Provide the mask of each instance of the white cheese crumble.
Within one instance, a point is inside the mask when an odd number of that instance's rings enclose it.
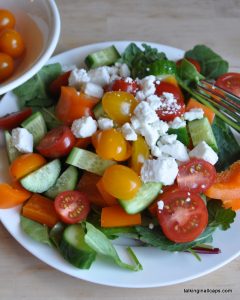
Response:
[[[162,152],[169,155],[179,161],[183,162],[189,160],[189,157],[186,146],[182,143],[180,141],[176,140],[171,144],[166,144],[164,145],[160,148]]]
[[[133,128],[132,127],[129,123],[125,123],[121,128],[122,133],[124,137],[127,141],[136,141],[137,139],[137,135]]]
[[[100,117],[102,118],[100,118],[97,120],[99,129],[101,130],[105,130],[113,128],[114,124],[113,125],[113,120],[108,118]]]
[[[102,66],[104,67],[99,67],[95,69],[90,69],[92,70],[88,71],[88,75],[90,79],[90,82],[94,83],[103,87],[104,86],[108,84],[109,84],[110,80],[110,76],[108,67],[106,66]]]
[[[155,93],[156,89],[155,84],[156,77],[152,75],[150,75],[145,77],[141,80],[141,82],[142,90],[145,96],[145,99],[148,95],[149,96]]]
[[[124,78],[127,77],[129,77],[131,74],[130,70],[127,64],[121,64],[119,67],[119,75]]]
[[[161,200],[160,200],[157,202],[158,210],[163,210],[164,206],[164,202]]]
[[[154,224],[153,223],[149,223],[149,227],[148,225],[149,229],[153,230],[151,229],[154,229]]]
[[[188,121],[192,121],[196,119],[202,119],[204,115],[204,111],[200,108],[195,108],[191,109],[187,112],[184,113],[184,119]]]
[[[145,123],[147,124],[152,123],[159,120],[159,118],[155,111],[156,110],[153,110],[147,102],[143,101],[139,103],[134,110],[134,113],[137,118],[138,118],[141,123]]]
[[[184,127],[186,127],[186,122],[179,117],[175,117],[173,121],[169,123],[170,127],[174,129],[178,129]]]
[[[12,136],[12,143],[15,148],[19,151],[23,153],[32,153],[33,151],[33,136],[27,129],[23,128],[16,128],[11,131]]]
[[[160,138],[161,143],[164,144],[173,144],[177,139],[177,135],[175,134],[169,134],[171,135],[166,134],[164,135]]]
[[[218,160],[218,156],[214,150],[204,141],[202,141],[189,152],[189,156],[192,157],[194,157],[202,159],[212,164],[213,166]]]
[[[96,84],[91,82],[86,82],[88,83],[83,83],[82,87],[81,88],[82,91],[87,95],[97,98],[102,98],[104,91],[102,87]]]
[[[156,110],[160,108],[162,104],[162,100],[160,96],[159,98],[157,95],[151,95],[147,97],[146,100],[146,101],[153,110]]]
[[[68,81],[69,86],[75,87],[76,89],[80,90],[83,83],[86,83],[90,81],[90,77],[88,75],[86,70],[84,69],[79,69],[75,68],[70,74]]]
[[[174,158],[157,158],[159,159],[155,159],[145,160],[143,165],[141,169],[141,178],[144,183],[147,182],[159,182],[165,185],[169,185],[173,184],[176,177],[178,173],[178,166]]]
[[[92,136],[96,131],[97,129],[97,121],[92,118],[91,116],[86,116],[88,117],[83,117],[79,119],[73,121],[71,128],[71,130],[75,137],[80,138],[84,138]]]
[[[123,102],[121,105],[120,110],[121,108],[121,113],[124,115],[128,116],[130,114],[131,104],[127,102]]]

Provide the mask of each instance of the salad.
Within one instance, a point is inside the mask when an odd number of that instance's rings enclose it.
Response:
[[[34,239],[57,249],[68,262],[81,269],[89,269],[97,255],[109,256],[120,267],[136,271],[143,268],[131,248],[126,248],[134,264],[127,264],[121,260],[112,241],[119,237],[133,239],[143,246],[151,246],[168,251],[186,251],[192,253],[200,260],[198,253],[219,253],[220,249],[212,247],[213,233],[218,227],[226,231],[234,220],[239,204],[240,147],[220,113],[201,103],[201,99],[194,94],[194,84],[204,78],[216,80],[216,84],[238,95],[239,91],[239,73],[228,73],[228,63],[206,46],[200,45],[185,53],[184,59],[176,62],[168,59],[166,55],[145,44],[140,48],[132,42],[121,55],[114,46],[89,54],[85,60],[85,66],[81,68],[63,66],[56,64],[46,66],[30,80],[10,93],[3,96],[2,101],[17,95],[20,112],[0,118],[0,127],[4,132],[10,164],[11,184],[0,183],[0,208],[8,208],[21,204],[21,229]]]

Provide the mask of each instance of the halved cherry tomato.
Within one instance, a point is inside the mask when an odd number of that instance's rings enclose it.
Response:
[[[206,161],[201,159],[196,158],[192,158],[191,160],[181,165],[180,164],[177,180],[178,185],[181,190],[193,191],[199,193],[206,191],[214,182],[216,178],[216,171],[213,165]]]
[[[76,140],[74,136],[69,127],[63,125],[63,126],[58,127],[51,130],[45,135],[36,148],[39,153],[46,157],[52,158],[56,158],[61,157],[66,155],[71,151],[75,144]]]
[[[135,172],[131,169],[125,166],[121,165],[114,165],[108,168],[107,168],[102,177],[104,187],[107,192],[118,199],[128,200],[133,198],[136,194],[141,186],[141,182],[136,172]]]
[[[190,242],[194,240],[203,232],[207,225],[208,221],[208,212],[205,204],[199,195],[192,192],[190,193],[186,191],[178,191],[180,190],[170,193],[168,193],[164,196],[159,195],[159,200],[162,200],[164,204],[163,209],[157,209],[158,219],[159,223],[163,231],[167,238],[175,242],[179,243]]]
[[[10,130],[17,127],[26,119],[32,114],[32,109],[30,108],[26,108],[21,111],[9,114],[1,118],[0,119],[0,129]]]
[[[81,92],[78,92],[75,88],[67,86],[62,86],[61,89],[61,95],[56,107],[56,114],[58,118],[66,124],[69,125],[75,120],[84,116],[87,116],[92,115],[92,109],[96,104],[99,100],[99,99],[87,95]]]
[[[0,33],[0,51],[5,53],[9,55],[13,58],[17,58],[21,56],[23,54],[25,47],[24,42],[21,36],[16,30],[10,29],[6,29]]]
[[[61,87],[63,86],[67,86],[68,84],[68,80],[71,73],[71,71],[67,71],[69,72],[66,72],[57,77],[50,85],[49,90],[52,96],[57,97],[59,97],[61,92]]]
[[[217,78],[215,85],[219,87],[239,97],[240,97],[240,73],[235,73],[231,72],[233,73],[226,73]]]
[[[120,125],[121,125],[129,121],[134,110],[138,103],[138,102],[134,97],[132,94],[122,91],[112,91],[114,92],[109,92],[105,93],[102,99],[102,103],[104,111],[106,112],[109,117]]]
[[[17,180],[36,170],[42,166],[46,163],[46,159],[42,156],[40,154],[34,153],[30,153],[28,154],[24,154],[18,157],[14,160],[10,166],[10,173],[13,178]]]
[[[196,60],[192,58],[184,58],[194,65],[197,70],[200,74],[201,71],[201,68],[200,63]],[[183,59],[181,59],[177,61],[176,64],[179,65],[180,65]]]
[[[90,211],[90,203],[87,194],[77,191],[64,191],[66,192],[62,192],[55,198],[54,203],[54,205],[55,209],[59,216],[62,221],[68,224],[74,224],[81,221],[85,220],[87,216]]]
[[[0,83],[7,79],[8,78],[13,74],[14,68],[14,62],[12,57],[7,54],[3,53],[0,52]]]
[[[137,91],[139,88],[138,84],[133,80],[130,81],[125,79],[117,79],[107,87],[106,88],[105,90],[108,91],[122,91],[130,93],[134,95],[135,95]]]
[[[0,31],[4,30],[2,29],[7,29],[14,28],[16,21],[14,15],[8,10],[4,9],[0,9]]]
[[[156,91],[155,93],[159,96],[163,96],[164,91],[165,92],[173,94],[173,95],[176,100],[177,101],[168,101],[166,97],[166,100],[163,100],[163,105],[156,111],[160,119],[166,121],[170,121],[174,119],[174,118],[182,115],[185,111],[184,97],[179,87],[167,82],[161,81],[160,83],[155,85],[156,87]]]

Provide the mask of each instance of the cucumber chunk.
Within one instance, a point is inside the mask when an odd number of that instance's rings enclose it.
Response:
[[[56,181],[59,176],[61,168],[60,160],[56,159],[52,161],[33,172],[29,174],[20,180],[20,182],[24,188],[28,190],[29,191],[36,193],[42,193],[46,191],[55,184]]]
[[[120,204],[123,208],[128,214],[133,214],[138,213],[145,209],[158,195],[161,189],[162,185],[161,183],[151,182],[147,183],[144,183],[139,190],[136,196],[133,198],[129,200],[118,200]]]
[[[47,129],[45,121],[42,114],[40,112],[36,112],[24,121],[21,125],[21,126],[25,128],[33,135],[34,145],[37,145],[42,138],[46,135],[47,131]]]
[[[19,156],[22,154],[14,147],[14,146],[12,142],[12,138],[10,133],[8,131],[4,131],[4,136],[7,149],[8,158],[10,163],[14,160]]]
[[[107,65],[111,65],[113,64],[121,57],[114,45],[111,46],[93,53],[88,55],[85,59],[85,62],[88,68],[95,68],[101,66]]]
[[[68,226],[64,231],[63,236],[63,237],[60,244],[60,250],[64,258],[73,265],[78,268],[83,269],[89,269],[96,257],[96,252],[87,245],[84,239],[85,232],[84,231],[81,225],[82,224],[76,224]]]
[[[102,117],[108,117],[108,116],[103,109],[103,107],[102,102],[100,102],[94,107],[93,112],[96,120],[97,119],[98,119]]]
[[[218,148],[216,140],[211,126],[207,118],[205,116],[204,118],[197,120],[190,121],[188,124],[188,126],[191,138],[194,146],[198,145],[201,141],[205,141],[215,152],[218,152]]]
[[[188,147],[190,144],[190,139],[188,131],[186,126],[178,128],[174,129],[176,128],[169,128],[168,133],[169,134],[176,134],[177,136],[177,140],[178,140]]]
[[[103,175],[104,171],[109,167],[114,164],[115,164],[115,162],[110,160],[106,160],[101,158],[96,154],[92,152],[82,149],[74,147],[70,153],[66,161],[66,163],[74,166],[79,168],[93,173],[99,175]]]
[[[78,172],[76,168],[72,166],[69,166],[61,175],[57,180],[55,184],[48,190],[46,191],[45,195],[50,198],[53,199],[60,193],[64,191],[70,190],[74,190],[76,186],[78,178]]]

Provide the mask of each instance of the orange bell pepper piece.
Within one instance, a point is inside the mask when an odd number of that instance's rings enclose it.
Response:
[[[140,213],[128,215],[120,205],[113,205],[115,206],[111,206],[102,208],[101,217],[101,227],[116,227],[129,226],[140,225],[141,223],[141,215]]]
[[[28,191],[24,189],[20,189],[13,187],[8,184],[2,183],[0,183],[0,208],[3,209],[11,208],[23,203],[25,201],[29,198],[31,197],[31,193]]]
[[[37,194],[33,194],[32,196],[23,207],[22,210],[22,214],[23,216],[32,220],[48,226],[49,227],[53,227],[60,220],[55,210],[53,201],[41,195]]]
[[[215,116],[215,114],[212,110],[212,109],[200,103],[196,100],[194,98],[190,98],[189,102],[188,102],[186,107],[186,111],[188,111],[195,108],[201,108],[204,112],[204,114],[208,119],[211,125],[213,123]]]

